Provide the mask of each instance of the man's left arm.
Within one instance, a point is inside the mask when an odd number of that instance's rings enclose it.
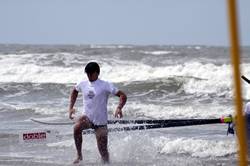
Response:
[[[116,96],[118,96],[120,100],[119,99],[119,104],[115,112],[115,117],[118,118],[122,118],[123,117],[122,110],[123,106],[125,105],[127,100],[127,96],[126,95],[123,91],[119,90],[116,94]]]

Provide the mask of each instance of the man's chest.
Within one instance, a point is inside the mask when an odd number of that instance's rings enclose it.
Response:
[[[102,87],[94,86],[88,85],[90,86],[85,86],[83,89],[83,94],[85,99],[87,100],[91,100],[97,98],[104,97],[106,96],[106,92],[104,88]]]

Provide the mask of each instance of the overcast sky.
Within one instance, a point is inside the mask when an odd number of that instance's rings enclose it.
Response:
[[[227,0],[0,0],[0,43],[44,44],[138,44],[142,45],[153,44],[193,45],[228,45],[228,35]],[[238,0],[238,4],[241,45],[250,45],[250,0]]]

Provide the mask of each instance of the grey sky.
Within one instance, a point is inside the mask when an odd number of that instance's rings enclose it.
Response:
[[[228,45],[228,29],[226,0],[0,0],[0,43],[48,44],[144,44],[170,44],[181,45],[185,44]],[[246,45],[250,45],[250,0],[239,0],[238,5],[239,9],[241,37],[241,44]]]

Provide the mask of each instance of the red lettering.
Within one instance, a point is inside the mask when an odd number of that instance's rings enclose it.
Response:
[[[37,133],[23,133],[23,140],[39,140],[46,139],[46,132],[41,132]]]

